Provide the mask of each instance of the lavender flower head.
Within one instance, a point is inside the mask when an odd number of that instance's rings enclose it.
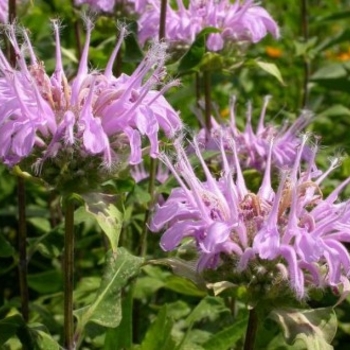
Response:
[[[256,130],[252,128],[252,106],[249,102],[246,115],[246,124],[244,130],[240,130],[237,125],[235,106],[236,98],[232,97],[230,103],[230,119],[228,123],[218,124],[214,118],[212,118],[212,127],[209,134],[204,127],[200,130],[196,136],[197,141],[206,150],[220,151],[219,139],[223,138],[224,147],[228,152],[227,156],[231,165],[233,162],[233,157],[229,155],[231,148],[231,139],[234,138],[237,145],[237,150],[240,160],[241,168],[246,169],[252,168],[260,171],[264,171],[268,157],[271,141],[273,140],[274,146],[272,150],[272,165],[277,168],[292,167],[296,158],[298,146],[300,145],[300,135],[310,123],[312,118],[312,112],[304,110],[301,114],[290,126],[286,122],[283,127],[278,127],[273,124],[265,124],[265,118],[270,96],[266,96],[264,100]],[[309,146],[303,147],[302,159],[308,161],[312,158],[312,152]],[[203,119],[198,114],[199,120]]]
[[[150,142],[150,155],[155,158],[158,154],[158,133],[161,129],[170,138],[181,128],[181,122],[178,115],[164,98],[162,93],[172,86],[177,85],[177,81],[164,83],[165,76],[164,63],[166,53],[164,44],[154,45],[131,76],[124,74],[117,78],[113,76],[112,70],[113,64],[126,32],[126,28],[121,28],[119,40],[103,72],[88,71],[88,53],[92,24],[87,20],[86,40],[76,76],[72,82],[68,82],[62,66],[58,22],[53,22],[56,43],[56,68],[51,77],[48,76],[42,63],[36,57],[26,32],[23,30],[24,42],[21,48],[17,40],[14,25],[8,28],[8,37],[16,53],[17,61],[17,69],[12,68],[1,50],[0,55],[0,159],[10,167],[19,164],[34,167],[38,175],[45,177],[53,166],[60,175],[65,168],[68,174],[95,173],[97,169],[101,173],[108,174],[124,163],[137,164],[142,161],[142,136],[146,136]],[[30,64],[27,65],[24,55],[24,50],[29,52]],[[154,89],[158,85],[164,85],[159,92]]]
[[[271,141],[266,168],[260,188],[256,193],[249,192],[239,162],[236,143],[232,140],[231,146],[235,161],[234,172],[228,162],[222,139],[220,145],[223,161],[222,175],[217,179],[211,174],[202,157],[198,144],[194,141],[193,146],[207,181],[202,182],[197,177],[182,146],[177,140],[177,165],[173,166],[171,161],[167,156],[163,156],[163,161],[171,170],[181,186],[173,190],[164,204],[157,207],[151,222],[151,230],[157,231],[166,228],[161,240],[161,247],[167,251],[175,250],[184,239],[190,239],[195,243],[199,256],[197,269],[204,274],[217,270],[224,274],[223,280],[231,278],[233,283],[245,283],[251,287],[257,280],[278,289],[278,293],[285,294],[285,290],[292,291],[299,300],[305,298],[310,288],[330,286],[336,288],[349,286],[350,256],[342,242],[350,242],[350,201],[337,201],[340,193],[350,181],[350,177],[339,185],[328,197],[324,198],[320,187],[323,181],[339,163],[337,159],[333,160],[328,170],[321,174],[312,167],[313,161],[303,168],[301,158],[307,139],[306,135],[300,144],[292,169],[281,173],[278,185],[273,189],[271,181],[271,161],[274,145]]]
[[[230,0],[209,0],[205,1],[201,0],[190,1],[187,9],[182,0],[177,0],[177,11],[168,5],[167,9],[166,28],[165,38],[172,46],[179,45],[190,45],[194,40],[197,34],[204,29],[208,27],[213,27],[219,29],[219,33],[210,34],[207,41],[207,48],[212,51],[218,51],[223,49],[226,43],[247,41],[254,43],[259,41],[269,33],[278,39],[279,35],[279,30],[276,23],[264,8],[254,3],[254,0],[236,1],[232,4]],[[139,25],[139,37],[141,44],[156,36],[158,32],[160,15],[160,1],[149,0],[150,4],[142,14],[138,21]]]

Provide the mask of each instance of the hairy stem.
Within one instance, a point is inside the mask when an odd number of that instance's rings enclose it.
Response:
[[[16,0],[8,0],[8,17],[9,23],[13,23],[15,21],[16,17]]]
[[[308,59],[307,54],[304,55],[303,70],[303,80],[302,99],[302,103],[301,107],[303,108],[307,107],[308,102],[309,98],[309,92],[308,87],[310,76],[310,72],[311,70],[309,58]],[[307,0],[301,0],[301,33],[305,44],[308,40],[309,38],[308,17],[308,5]]]
[[[160,14],[159,33],[159,41],[163,40],[165,38],[166,22],[166,16],[167,4],[167,0],[161,0],[161,9]]]
[[[16,19],[16,0],[8,0],[8,10],[9,8],[8,16],[8,20],[10,24],[14,23]],[[15,51],[10,42],[9,41],[8,54],[8,58],[10,63],[12,67],[15,67],[16,63],[16,55]]]
[[[254,348],[258,325],[258,318],[257,313],[255,309],[251,309],[249,312],[249,316],[248,325],[245,338],[244,350],[253,350]]]
[[[18,239],[19,261],[19,278],[21,301],[21,310],[23,318],[27,323],[29,317],[29,299],[27,277],[27,257],[26,242],[27,238],[26,221],[26,211],[25,190],[24,179],[18,176],[17,180],[18,190],[17,188],[18,202],[18,219],[19,223],[18,232]]]
[[[70,350],[75,349],[74,338],[74,329],[73,306],[74,273],[74,204],[74,200],[68,197],[67,197],[65,201],[66,206],[65,211],[65,225],[64,248],[64,341],[65,349]]]

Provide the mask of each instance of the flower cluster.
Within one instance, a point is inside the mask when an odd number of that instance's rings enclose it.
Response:
[[[224,148],[224,143],[221,138],[220,149],[223,160],[223,173],[218,180],[211,174],[203,159],[197,143],[194,139],[193,146],[207,181],[202,182],[198,179],[182,146],[177,140],[177,165],[173,166],[171,161],[167,156],[163,156],[163,160],[176,178],[181,187],[174,189],[164,204],[157,207],[150,228],[154,231],[166,228],[161,240],[161,246],[165,251],[173,250],[186,238],[190,238],[195,242],[199,255],[197,267],[200,272],[220,268],[228,258],[235,262],[229,266],[241,276],[246,270],[258,266],[260,272],[267,276],[271,274],[288,285],[299,299],[305,298],[310,286],[322,287],[344,285],[350,272],[350,256],[342,242],[350,242],[350,201],[337,202],[339,194],[350,181],[350,177],[324,199],[319,185],[337,165],[337,160],[333,161],[329,169],[322,174],[314,170],[310,162],[304,168],[301,159],[307,139],[305,135],[298,149],[292,168],[281,172],[278,186],[275,190],[271,180],[271,161],[274,145],[271,141],[265,172],[260,189],[255,193],[249,192],[239,162],[236,142],[232,139],[231,146],[235,161],[234,168],[229,165]]]
[[[88,70],[88,53],[92,24],[87,20],[86,40],[76,77],[69,83],[62,67],[58,22],[53,23],[56,41],[56,67],[51,77],[48,76],[42,63],[35,56],[27,33],[23,30],[24,44],[21,48],[17,40],[14,26],[9,26],[8,37],[16,53],[18,69],[12,68],[1,50],[0,55],[0,159],[10,167],[30,158],[31,166],[35,165],[37,172],[41,173],[45,160],[51,165],[58,161],[57,168],[68,167],[65,162],[68,158],[74,161],[75,169],[86,169],[90,164],[93,168],[110,171],[119,164],[128,160],[131,165],[142,162],[142,136],[146,135],[151,144],[150,155],[155,158],[158,154],[158,133],[161,128],[168,137],[173,137],[182,126],[179,116],[163,97],[163,93],[172,86],[177,85],[177,81],[165,83],[166,72],[163,65],[166,55],[164,44],[155,44],[131,76],[123,74],[119,77],[114,77],[112,72],[113,64],[126,32],[126,28],[121,28],[119,40],[103,72]],[[29,52],[31,64],[27,65],[24,55],[24,48]],[[154,89],[162,85],[160,92]]]
[[[190,1],[188,7],[185,6],[182,0],[178,0],[176,11],[168,4],[166,15],[166,31],[165,38],[172,46],[180,44],[183,45],[188,45],[192,43],[199,32],[206,28],[211,27],[218,29],[221,32],[210,34],[207,41],[207,48],[212,51],[218,51],[223,49],[226,42],[237,42],[246,41],[255,43],[259,41],[269,33],[275,37],[279,37],[279,30],[277,25],[265,9],[258,5],[252,0],[238,1],[232,4],[229,0],[212,0],[204,1],[200,0]],[[142,45],[148,40],[155,37],[158,32],[160,17],[160,1],[149,1],[149,5],[138,21],[139,25],[139,38]]]
[[[233,137],[236,140],[237,150],[243,170],[244,169],[252,168],[262,172],[265,169],[271,142],[273,139],[274,146],[272,150],[272,163],[276,168],[292,167],[296,158],[298,146],[300,143],[300,133],[304,131],[309,124],[312,118],[312,112],[304,110],[301,114],[290,126],[286,123],[283,127],[278,127],[273,124],[266,124],[265,121],[267,106],[271,96],[267,96],[264,101],[259,120],[255,131],[252,126],[252,107],[249,102],[246,115],[247,122],[243,131],[239,129],[236,122],[235,103],[236,99],[233,97],[230,104],[230,119],[228,124],[218,124],[214,118],[211,119],[212,127],[208,135],[206,128],[202,128],[196,136],[197,142],[207,150],[219,151],[219,139],[223,137],[224,148],[228,153],[232,149],[230,144]],[[312,157],[312,150],[307,146],[305,146],[302,155],[303,160],[310,161]],[[232,159],[227,154],[230,164],[232,164]]]

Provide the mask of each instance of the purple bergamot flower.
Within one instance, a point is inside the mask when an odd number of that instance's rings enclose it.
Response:
[[[209,35],[207,42],[207,48],[211,51],[218,51],[223,49],[227,43],[246,42],[250,42],[255,43],[259,41],[269,33],[278,39],[279,35],[279,29],[276,23],[264,8],[256,4],[253,0],[237,1],[233,3],[228,0],[210,0],[204,1],[200,0],[190,1],[188,7],[185,6],[183,0],[177,0],[177,10],[168,4],[167,10],[165,39],[171,46],[192,44],[197,34],[206,28],[211,27],[218,29],[220,33],[213,33]],[[141,15],[138,22],[139,26],[139,38],[142,45],[148,40],[156,37],[159,29],[160,13],[160,1],[149,1],[149,4]]]
[[[313,171],[312,162],[304,164],[301,159],[307,139],[304,135],[291,169],[280,172],[278,184],[273,185],[271,178],[271,160],[275,144],[271,141],[266,167],[260,188],[257,192],[251,192],[246,184],[239,161],[236,142],[232,139],[231,146],[235,162],[234,169],[228,162],[223,140],[219,141],[223,162],[222,173],[218,178],[214,177],[205,163],[196,140],[192,145],[200,162],[206,181],[200,181],[194,171],[180,141],[176,141],[177,161],[175,166],[170,158],[164,155],[162,159],[172,172],[181,186],[174,189],[163,205],[157,205],[150,227],[155,232],[165,228],[161,241],[161,247],[166,251],[175,250],[181,243],[189,240],[193,242],[198,252],[197,270],[205,275],[219,271],[221,280],[228,280],[235,284],[244,280],[248,286],[253,285],[254,278],[276,287],[282,295],[284,290],[289,290],[299,299],[305,298],[308,294],[309,289],[330,286],[336,288],[349,285],[348,278],[350,271],[350,256],[342,242],[350,242],[350,200],[338,201],[339,194],[350,181],[349,177],[324,199],[321,188],[322,182],[340,162],[334,160],[328,170],[321,174]]]
[[[233,157],[230,153],[232,149],[231,144],[232,137],[235,141],[237,146],[237,151],[242,169],[247,169],[252,168],[261,172],[265,169],[272,139],[274,146],[272,150],[272,164],[274,168],[281,168],[293,166],[301,140],[300,135],[310,123],[312,119],[312,113],[307,110],[303,110],[298,118],[292,124],[285,123],[282,127],[265,121],[267,108],[270,96],[264,98],[264,102],[256,128],[252,127],[252,106],[249,102],[246,114],[246,124],[243,130],[240,130],[237,124],[235,107],[236,97],[231,98],[229,111],[230,117],[229,121],[219,124],[213,116],[211,121],[212,127],[209,134],[204,126],[195,136],[199,144],[205,150],[216,151],[220,151],[220,139],[222,139],[224,144],[224,148],[227,152],[227,157],[230,163],[233,164]],[[310,147],[306,145],[303,149],[302,159],[307,161],[311,160],[313,156]],[[198,119],[201,120],[200,114]]]
[[[150,143],[150,156],[158,157],[158,134],[161,129],[167,137],[173,137],[182,126],[179,116],[162,95],[165,91],[179,82],[165,82],[166,74],[164,64],[166,55],[165,44],[156,44],[151,48],[142,62],[130,76],[123,74],[119,77],[113,76],[112,67],[126,32],[125,28],[120,28],[120,37],[104,71],[88,71],[88,54],[92,25],[91,21],[87,20],[86,40],[76,77],[69,83],[62,66],[58,23],[54,21],[56,53],[56,66],[51,78],[46,72],[43,63],[36,58],[26,31],[23,31],[24,43],[20,48],[13,25],[8,28],[8,37],[16,53],[17,65],[15,69],[11,67],[3,52],[0,50],[0,159],[10,167],[19,164],[34,167],[37,174],[45,177],[45,168],[56,167],[58,172],[62,173],[64,168],[68,173],[94,172],[110,173],[123,163],[136,164],[142,162],[142,136],[146,136]],[[25,51],[29,53],[30,65],[26,62]],[[161,86],[159,92],[154,88]]]

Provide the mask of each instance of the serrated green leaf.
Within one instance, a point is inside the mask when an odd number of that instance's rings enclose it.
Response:
[[[207,341],[202,345],[205,350],[226,350],[231,348],[235,345],[237,341],[241,339],[245,333],[247,325],[248,318],[244,318],[244,319],[237,321],[232,325],[215,334]]]
[[[173,326],[173,322],[167,315],[167,305],[165,304],[160,310],[156,319],[151,325],[148,330],[142,343],[141,344],[140,350],[158,350],[162,349],[171,350],[175,348],[175,343],[171,336],[171,331]]]
[[[93,322],[103,326],[113,328],[118,326],[121,320],[121,305],[120,291],[126,284],[131,277],[137,274],[144,260],[141,258],[133,256],[125,248],[118,248],[116,252],[109,251],[107,254],[104,272],[99,289],[98,288],[94,302],[90,305],[75,311],[74,313],[78,320],[78,329],[77,333],[81,333],[85,326],[89,322]]]
[[[113,252],[117,251],[120,233],[122,228],[123,218],[122,214],[116,207],[113,203],[115,201],[115,197],[113,196],[100,193],[90,193],[84,195],[85,205],[86,212],[92,215],[96,220],[101,229],[105,233],[108,238],[112,248]]]
[[[276,65],[277,64],[265,62],[261,61],[257,60],[259,61],[255,61],[257,66],[259,66],[261,69],[275,77],[282,85],[286,85],[284,82],[280,71]]]
[[[302,348],[303,345],[306,349],[325,350],[329,350],[334,349],[330,344],[335,336],[337,328],[337,319],[333,308],[322,308],[318,309],[309,310],[287,309],[279,309],[272,311],[269,317],[278,323],[282,330],[285,339],[288,344],[291,345]]]

